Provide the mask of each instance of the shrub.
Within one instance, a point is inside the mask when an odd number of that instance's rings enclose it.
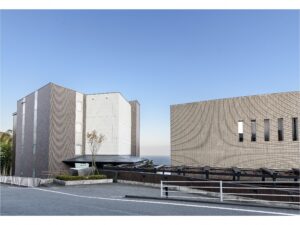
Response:
[[[0,142],[0,170],[1,174],[6,175],[8,175],[10,173],[12,160],[12,155],[11,144],[6,143],[2,142]]]
[[[105,179],[107,178],[106,175],[97,175],[83,176],[79,176],[63,175],[58,175],[60,176],[56,176],[56,179],[67,181],[85,180],[90,180]]]

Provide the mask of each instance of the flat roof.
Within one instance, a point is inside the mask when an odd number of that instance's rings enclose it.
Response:
[[[137,156],[119,155],[96,155],[95,158],[96,163],[107,163],[107,164],[111,163],[115,163],[126,164],[142,162],[142,161],[146,160],[145,158],[135,157]],[[83,155],[68,159],[62,161],[67,164],[80,163],[91,163],[92,161],[92,155]]]

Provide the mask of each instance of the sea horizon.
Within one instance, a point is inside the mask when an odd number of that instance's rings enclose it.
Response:
[[[171,156],[169,155],[143,155],[140,157],[148,159],[153,161],[153,163],[158,165],[162,164],[167,165],[171,165]]]

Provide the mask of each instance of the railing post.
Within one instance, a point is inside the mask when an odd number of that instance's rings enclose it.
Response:
[[[222,188],[223,184],[222,186],[222,180],[220,180],[220,202],[223,202],[223,186]]]
[[[160,185],[161,189],[161,199],[163,196],[163,181],[161,179],[161,187]]]
[[[169,194],[169,191],[168,193],[169,189],[168,187],[164,187],[164,197],[168,198]]]
[[[168,198],[168,187],[165,187],[165,197]]]

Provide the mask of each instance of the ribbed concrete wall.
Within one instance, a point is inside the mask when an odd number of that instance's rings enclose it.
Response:
[[[51,101],[50,123],[49,146],[49,173],[57,173],[61,171],[67,170],[69,168],[61,161],[74,157],[75,153],[75,118],[76,96],[76,92],[53,84],[52,83],[51,94]]]
[[[298,168],[300,163],[299,141],[292,141],[292,118],[296,117],[300,118],[300,92],[283,93],[224,99],[177,105],[171,106],[171,153],[172,165],[182,165],[224,167],[229,167],[234,166],[248,168],[256,168],[265,167],[283,169]],[[279,117],[284,119],[284,141],[278,141],[277,121]],[[264,139],[264,119],[270,119],[270,141],[266,142]],[[239,119],[244,121],[244,141],[239,143],[238,134],[238,124]],[[256,120],[256,134],[257,138],[256,142],[251,142],[251,120]]]
[[[31,176],[41,177],[48,172],[48,167],[49,143],[49,130],[50,124],[49,120],[50,116],[50,101],[51,85],[49,84],[37,90],[38,99],[37,116],[37,125],[36,132],[37,136],[36,141],[36,148],[34,153],[33,148],[34,120],[34,92],[30,94],[25,97],[25,121],[23,119],[23,111],[22,106],[23,98],[17,102],[17,114],[16,139],[16,145],[15,149],[16,153],[15,158],[15,176],[22,176],[33,177]],[[24,133],[24,146],[22,149],[22,127],[25,122]]]
[[[21,176],[21,170],[22,164],[21,166],[22,158],[21,148],[22,124],[22,100],[18,100],[20,101],[17,101],[17,120],[16,135],[15,135],[16,140],[15,153],[16,151],[15,160],[15,176]]]
[[[18,126],[16,130],[16,155],[15,159],[16,161],[15,176],[32,176],[32,168],[33,163],[32,156],[33,132],[33,111],[34,103],[34,94],[29,94],[24,100],[22,99],[17,102],[17,112],[19,116],[17,118],[17,122]],[[23,103],[25,106],[25,116],[23,116]],[[22,142],[22,134],[24,132],[24,139]],[[24,125],[24,130],[23,128]]]
[[[15,169],[16,153],[16,138],[17,122],[17,113],[14,113],[13,116],[13,132],[12,149],[12,174],[10,175],[14,176],[15,174]]]
[[[131,109],[131,155],[136,156],[140,156],[140,105],[138,101],[130,101]]]
[[[34,160],[33,157],[33,132],[34,106],[34,92],[26,97],[26,102],[25,125],[24,146],[24,148],[22,158],[22,176],[31,177],[33,173]]]
[[[36,170],[35,168],[36,177],[46,177],[49,169],[48,167],[49,153],[49,145],[50,123],[50,116],[51,106],[50,102],[51,90],[51,84],[49,84],[44,87],[38,90],[38,96],[37,119],[37,128],[36,132],[37,136],[36,145],[35,164]]]

